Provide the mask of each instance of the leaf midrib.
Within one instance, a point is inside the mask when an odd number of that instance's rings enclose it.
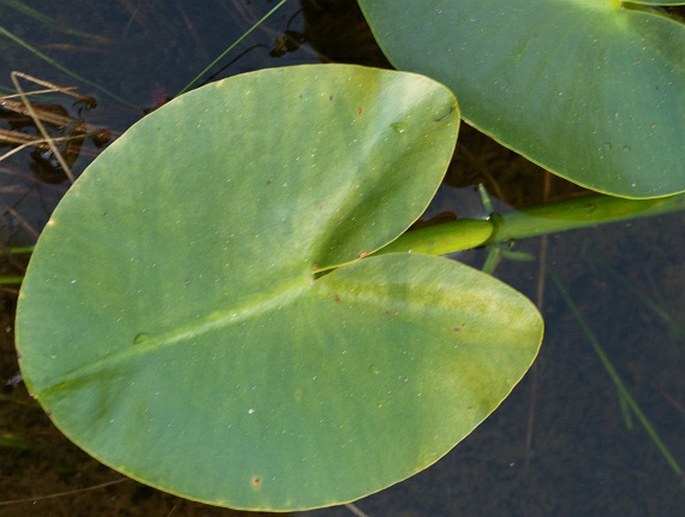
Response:
[[[141,357],[154,354],[173,346],[181,346],[185,343],[196,340],[201,336],[220,328],[240,324],[247,320],[258,318],[262,315],[279,309],[296,301],[312,288],[314,281],[310,276],[302,276],[281,284],[276,288],[268,292],[258,293],[254,296],[245,300],[241,304],[213,312],[191,324],[180,325],[162,334],[146,338],[144,342],[127,346],[94,361],[88,362],[61,374],[43,387],[33,391],[38,395],[61,389],[68,385],[128,361],[137,356]]]

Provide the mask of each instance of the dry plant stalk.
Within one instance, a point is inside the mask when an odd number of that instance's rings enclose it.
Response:
[[[70,167],[59,148],[56,142],[67,142],[83,140],[89,137],[95,137],[102,136],[102,130],[87,133],[83,122],[68,116],[34,106],[29,100],[30,96],[49,93],[60,93],[74,98],[90,108],[97,104],[94,98],[76,92],[76,87],[62,87],[19,71],[12,71],[11,78],[17,92],[16,94],[0,97],[0,108],[22,115],[28,116],[39,132],[42,138],[16,131],[0,129],[0,143],[18,146],[0,156],[0,161],[28,147],[35,147],[52,153],[70,182],[74,183],[74,177]],[[59,137],[52,137],[44,125],[47,124],[58,127],[67,126],[76,123],[77,130],[75,134]],[[44,88],[26,92],[21,86],[19,79],[31,82]]]

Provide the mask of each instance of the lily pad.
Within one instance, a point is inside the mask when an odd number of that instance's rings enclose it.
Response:
[[[139,481],[186,498],[235,508],[282,511],[327,506],[359,498],[403,479],[437,461],[496,408],[534,361],[543,329],[539,313],[525,297],[485,274],[444,258],[395,254],[365,256],[396,238],[420,215],[437,189],[454,149],[459,120],[457,104],[451,92],[433,80],[412,74],[339,65],[319,65],[265,70],[221,81],[179,97],[134,125],[88,168],[61,202],[37,243],[20,295],[16,328],[20,365],[27,385],[61,431],[98,460]]]
[[[681,151],[685,137],[685,24],[653,9],[612,0],[444,0],[428,4],[407,0],[360,0],[360,6],[386,55],[396,68],[424,73],[450,86],[459,98],[465,120],[532,161],[569,180],[597,191],[630,198],[665,196],[685,190],[685,164]]]

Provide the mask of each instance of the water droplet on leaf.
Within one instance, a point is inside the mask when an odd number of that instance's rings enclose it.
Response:
[[[391,124],[391,127],[396,133],[401,134],[405,132],[407,128],[405,124],[400,122],[395,123]]]
[[[139,332],[134,338],[133,342],[135,345],[139,345],[144,343],[145,342],[149,339],[149,335],[143,332]]]

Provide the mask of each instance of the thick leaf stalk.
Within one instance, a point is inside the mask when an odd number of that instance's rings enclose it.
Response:
[[[377,253],[405,252],[438,255],[449,254],[495,243],[510,241],[598,225],[666,214],[685,210],[685,194],[680,194],[672,197],[646,200],[633,200],[603,195],[594,195],[547,204],[504,213],[494,213],[486,220],[464,219],[427,227],[408,232],[382,249]]]

